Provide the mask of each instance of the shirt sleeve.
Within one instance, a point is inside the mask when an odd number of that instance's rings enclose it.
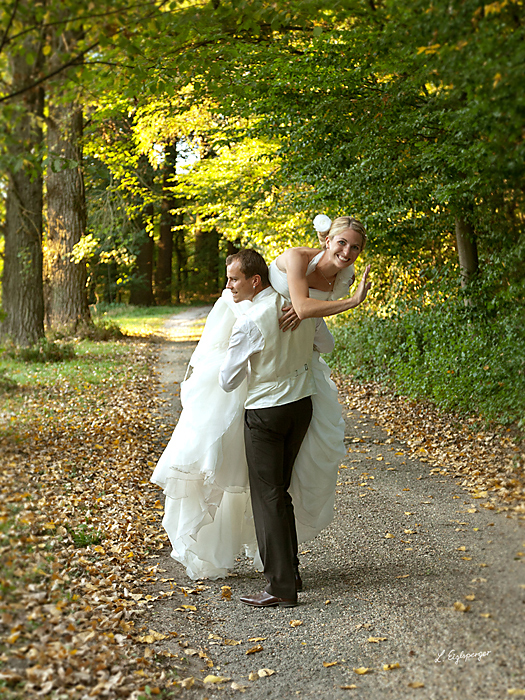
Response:
[[[335,345],[335,341],[326,324],[323,318],[318,318],[316,321],[316,328],[314,338],[314,349],[321,353],[327,354],[332,352]]]
[[[249,360],[252,355],[262,350],[264,346],[264,340],[262,335],[256,325],[250,319],[240,318],[234,325],[232,331],[226,356],[221,366],[219,373],[219,383],[222,389],[226,392],[230,392],[237,388],[247,376],[249,364]]]

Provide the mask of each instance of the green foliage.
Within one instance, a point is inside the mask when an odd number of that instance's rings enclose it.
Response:
[[[197,259],[196,232],[217,234],[232,243],[257,246],[270,260],[289,245],[316,243],[309,221],[317,213],[358,215],[369,229],[368,262],[372,263],[374,295],[367,308],[349,315],[348,328],[337,328],[340,362],[359,374],[396,382],[400,390],[431,397],[445,407],[470,408],[511,421],[519,415],[522,383],[520,317],[525,299],[524,164],[525,93],[522,88],[525,50],[522,0],[480,4],[479,0],[395,2],[295,0],[283,6],[265,1],[134,5],[97,0],[87,9],[77,0],[38,6],[23,0],[0,61],[4,97],[15,86],[8,58],[23,54],[37,76],[44,75],[52,60],[65,63],[72,57],[62,51],[55,55],[44,26],[84,27],[75,51],[92,47],[67,75],[64,100],[84,89],[86,119],[84,162],[88,200],[88,231],[74,251],[75,259],[88,262],[90,302],[125,300],[135,280],[137,259],[146,234],[157,241],[160,203],[168,191],[178,198],[176,213],[183,214],[183,273],[177,282],[191,290],[208,271]],[[481,274],[469,287],[469,309],[457,291],[457,255],[454,244],[454,224],[459,216],[475,229]],[[44,154],[35,144],[21,151],[10,142],[10,127],[22,106],[6,102],[0,126],[0,148],[5,168],[35,167]],[[167,145],[182,140],[199,156],[195,163],[164,182],[162,168]],[[145,318],[121,320],[126,333],[153,329]],[[60,99],[51,81],[46,82],[52,99]],[[106,324],[95,338],[117,330]],[[491,347],[501,360],[495,365],[488,356]],[[8,15],[4,9],[0,22],[6,27]],[[33,52],[41,40],[44,55]]]
[[[521,428],[525,427],[525,326],[523,313],[500,308],[488,312],[486,307],[476,309],[465,306],[462,299],[458,298],[430,305],[414,305],[382,318],[366,309],[359,309],[335,326],[336,347],[331,361],[340,371],[354,375],[360,381],[372,380],[392,384],[399,393],[412,397],[430,399],[443,410],[476,413],[486,419],[504,424],[517,423]]]
[[[4,368],[0,368],[0,392],[9,392],[13,391],[18,388],[18,383],[6,373],[8,372],[7,368],[3,367]]]
[[[95,318],[92,326],[87,328],[83,335],[83,337],[92,341],[108,341],[117,340],[123,338],[124,334],[118,323],[110,319],[104,318]]]
[[[26,347],[9,346],[5,348],[4,354],[14,359],[29,363],[37,363],[60,362],[73,359],[75,356],[75,348],[71,344],[55,342],[46,338],[42,338],[32,346]]]
[[[213,95],[217,102],[217,113],[230,118],[232,126],[227,135],[234,141],[246,135],[272,140],[278,147],[270,180],[274,195],[265,213],[283,208],[310,214],[322,210],[332,215],[350,212],[363,220],[371,231],[370,250],[406,262],[418,257],[426,268],[427,250],[450,260],[456,255],[450,244],[457,215],[469,221],[476,231],[483,269],[484,258],[498,253],[510,276],[522,276],[525,254],[519,240],[523,225],[524,168],[516,166],[525,160],[521,130],[525,115],[525,103],[520,85],[525,45],[521,3],[493,3],[485,9],[475,0],[447,5],[420,0],[412,3],[345,3],[346,22],[323,16],[322,31],[312,34],[299,30],[274,33],[269,41],[245,42],[243,54],[234,50],[233,41],[221,50],[221,74],[196,73],[196,96]],[[209,62],[217,59],[216,47],[205,46],[198,55]],[[239,129],[239,115],[245,118],[244,129]],[[264,179],[257,187],[265,190]]]
[[[66,525],[66,529],[76,548],[81,548],[88,547],[88,546],[100,544],[104,538],[103,533],[100,532],[91,525],[86,523],[78,526],[76,529]]]
[[[106,318],[95,318],[92,323],[87,324],[83,324],[74,329],[53,330],[49,335],[49,339],[62,341],[68,338],[72,338],[76,341],[83,340],[88,340],[96,342],[104,342],[118,340],[123,338],[124,334],[118,324],[113,320]]]

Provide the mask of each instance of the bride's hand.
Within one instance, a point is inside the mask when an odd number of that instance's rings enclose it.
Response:
[[[282,307],[283,314],[279,320],[279,326],[280,330],[284,331],[289,330],[294,330],[298,327],[301,322],[294,309],[292,305],[286,305]]]
[[[355,302],[355,307],[361,303],[365,300],[372,283],[368,281],[368,277],[370,270],[371,265],[367,265],[362,278],[352,298]]]

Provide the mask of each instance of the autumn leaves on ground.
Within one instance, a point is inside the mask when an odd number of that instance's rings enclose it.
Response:
[[[151,556],[166,545],[166,537],[159,525],[160,491],[148,482],[151,471],[169,436],[167,427],[158,421],[153,368],[159,339],[152,336],[101,343],[83,341],[76,344],[76,357],[64,362],[40,364],[10,364],[12,379],[2,387],[0,546],[1,562],[0,692],[7,699],[56,696],[63,692],[68,698],[109,697],[137,698],[178,693],[184,680],[170,665],[169,659],[153,653],[154,633],[141,617],[152,598],[172,595],[170,591],[147,595],[146,585],[151,576]],[[509,510],[513,517],[524,517],[523,454],[508,433],[472,431],[468,422],[454,426],[454,419],[440,416],[427,407],[403,401],[372,387],[353,387],[341,378],[340,385],[351,407],[374,414],[388,430],[402,436],[418,458],[447,474],[462,474],[463,486],[484,500],[485,508]]]
[[[78,374],[68,369],[69,380],[64,379],[61,363],[17,397],[10,396],[16,415],[4,411],[2,445],[1,573],[2,623],[0,687],[7,698],[46,695],[61,687],[72,697],[97,696],[97,690],[114,689],[117,696],[132,697],[134,692],[159,686],[160,670],[136,659],[137,651],[131,643],[139,634],[136,593],[150,553],[162,547],[165,539],[153,506],[159,492],[147,482],[157,452],[152,444],[152,383],[149,369],[156,347],[141,341],[112,344],[110,356],[95,344],[77,360]],[[44,374],[46,368],[35,366],[35,374]]]

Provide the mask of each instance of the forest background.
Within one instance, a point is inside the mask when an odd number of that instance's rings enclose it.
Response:
[[[525,387],[524,240],[525,180],[524,1],[424,0],[402,3],[385,0],[305,0],[275,4],[266,0],[150,1],[9,0],[0,8],[0,214],[2,241],[2,330],[4,357],[63,358],[75,353],[75,345],[116,331],[108,320],[117,305],[161,307],[213,300],[224,284],[224,257],[241,246],[256,246],[269,261],[289,245],[317,244],[311,221],[317,213],[353,215],[365,223],[370,238],[357,268],[372,264],[373,289],[366,304],[332,322],[337,343],[333,364],[362,381],[390,382],[404,395],[428,398],[445,410],[468,411],[503,424],[524,428]],[[1,377],[4,388],[11,382],[8,362]]]

